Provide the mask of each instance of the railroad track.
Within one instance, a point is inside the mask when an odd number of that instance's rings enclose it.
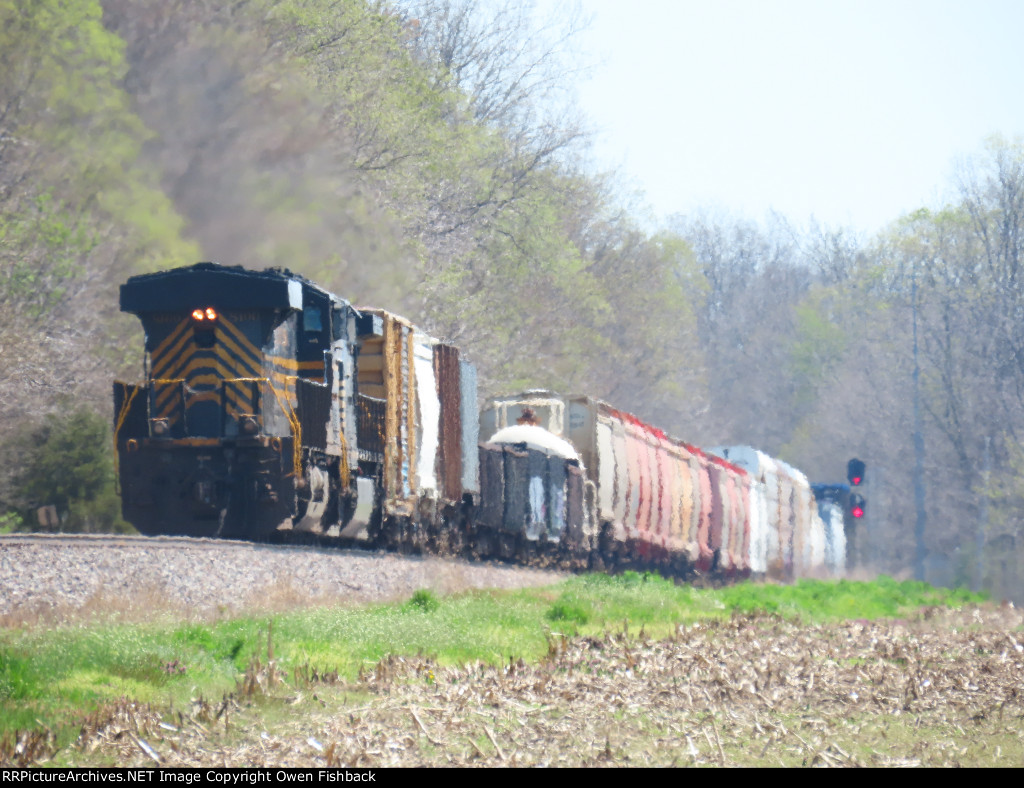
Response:
[[[323,541],[315,542],[309,537],[272,543],[237,540],[180,536],[152,536],[113,534],[14,533],[0,535],[0,546],[28,545],[115,548],[120,547],[154,549],[219,549],[234,546],[254,549],[291,550],[302,548],[333,550],[343,549],[370,554],[378,552],[354,542]]]
[[[265,610],[280,610],[312,606],[366,604],[406,599],[417,590],[430,589],[440,594],[487,588],[514,588],[552,584],[565,577],[565,573],[487,561],[477,562],[431,555],[406,556],[390,552],[312,545],[284,545],[188,537],[60,534],[9,534],[0,536],[0,628],[73,621],[97,615],[117,614],[124,620],[149,620],[158,615],[213,617]]]

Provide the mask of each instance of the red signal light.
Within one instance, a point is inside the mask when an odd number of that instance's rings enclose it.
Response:
[[[856,494],[851,494],[849,500],[849,512],[852,517],[858,519],[865,517],[866,502],[863,496]]]
[[[859,486],[863,480],[866,472],[866,465],[864,461],[854,458],[848,461],[847,472],[847,477],[852,486]]]

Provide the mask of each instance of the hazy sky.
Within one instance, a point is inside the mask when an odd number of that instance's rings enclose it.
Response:
[[[713,208],[761,221],[771,208],[802,225],[813,215],[820,223],[872,232],[916,207],[937,205],[949,192],[956,158],[979,152],[986,137],[995,132],[1011,138],[1024,132],[1024,0],[580,0],[593,23],[577,44],[599,64],[578,90],[582,108],[600,132],[594,153],[599,164],[618,168],[646,195],[657,216]]]

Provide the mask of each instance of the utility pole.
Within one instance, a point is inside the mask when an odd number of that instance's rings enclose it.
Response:
[[[913,334],[913,394],[914,428],[913,440],[915,457],[914,488],[916,512],[915,529],[915,578],[920,581],[925,581],[925,560],[927,553],[925,545],[926,516],[925,501],[925,489],[923,465],[924,457],[924,443],[920,401],[920,371],[918,355],[916,260],[912,272],[912,312]]]
[[[984,578],[984,556],[989,517],[988,489],[991,473],[991,465],[990,436],[986,436],[984,440],[984,448],[982,470],[982,476],[985,487],[985,492],[981,499],[980,521],[976,535],[976,562],[974,579],[972,590],[978,593],[982,589]]]

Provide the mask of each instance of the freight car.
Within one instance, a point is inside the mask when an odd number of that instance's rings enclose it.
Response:
[[[131,279],[121,287],[121,309],[139,316],[145,333],[144,380],[138,384],[114,383],[115,439],[124,517],[144,533],[273,540],[301,534],[372,545],[587,567],[652,568],[683,577],[695,572],[729,577],[803,574],[824,568],[826,538],[806,478],[795,469],[744,446],[702,451],[598,400],[539,391],[494,399],[478,415],[475,371],[454,346],[436,340],[402,318],[380,309],[357,308],[299,276],[280,268],[258,272],[204,263]]]
[[[654,568],[684,576],[694,570],[728,577],[767,576],[782,578],[843,570],[845,551],[841,530],[836,534],[834,519],[827,528],[818,513],[808,480],[802,473],[783,462],[746,446],[720,447],[705,451],[673,438],[633,416],[587,396],[565,397],[545,389],[490,399],[481,413],[481,432],[500,430],[522,419],[525,412],[556,436],[565,437],[580,453],[595,500],[590,513],[592,548],[600,561],[613,568]]]

